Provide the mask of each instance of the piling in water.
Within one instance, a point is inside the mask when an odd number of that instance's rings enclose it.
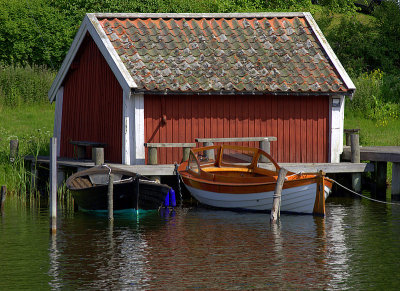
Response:
[[[113,184],[114,176],[111,172],[109,175],[108,191],[107,196],[108,194],[108,218],[109,220],[113,220]]]
[[[52,233],[56,233],[57,203],[57,138],[53,136],[50,140],[50,203],[51,229]]]
[[[352,133],[351,135],[350,133],[351,151],[351,162],[354,163],[360,163],[360,152],[359,137],[358,133]],[[353,173],[352,176],[352,189],[357,192],[361,192],[361,173]]]
[[[0,204],[1,214],[3,214],[4,208],[4,204],[5,202],[7,189],[6,186],[1,186],[0,199]]]
[[[288,171],[287,169],[283,168],[282,167],[279,171],[277,180],[274,194],[273,198],[273,205],[271,210],[271,214],[270,221],[274,223],[275,223],[279,217],[280,213],[280,206],[281,194],[285,178]]]

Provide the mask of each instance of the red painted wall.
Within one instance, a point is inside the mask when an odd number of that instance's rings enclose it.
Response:
[[[245,96],[241,95],[223,96],[219,95],[213,96],[196,96],[184,95],[178,96],[144,95],[145,142],[194,142],[195,138],[210,137],[242,137],[265,136],[277,136],[277,142],[271,142],[271,154],[279,162],[328,162],[329,136],[329,98],[325,96],[263,96],[259,95]],[[180,162],[182,156],[181,149],[172,149],[159,149],[158,156],[159,163],[167,163]],[[258,147],[258,142],[244,143],[241,145]],[[161,119],[162,114],[166,115],[166,124],[162,126]]]
[[[122,162],[122,100],[123,92],[118,82],[101,53],[90,36],[86,36],[79,51],[72,64],[64,84],[60,149],[60,155],[63,157],[73,157],[74,151],[73,146],[68,142],[71,140],[82,140],[87,141],[102,142],[107,144],[104,155],[106,161],[118,162]],[[88,152],[89,158],[92,154]]]

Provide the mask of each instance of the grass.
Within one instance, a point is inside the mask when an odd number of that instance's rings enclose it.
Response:
[[[352,129],[353,128],[360,128],[360,146],[400,146],[400,119],[392,119],[383,127],[380,122],[360,116],[352,114],[351,112],[346,112],[345,117],[344,128]],[[388,163],[387,172],[387,182],[391,184],[392,176],[392,163]]]
[[[49,140],[53,133],[54,105],[46,103],[26,105],[13,108],[9,107],[0,107],[0,185],[6,185],[9,192],[16,193],[26,193],[30,183],[30,173],[25,164],[23,157],[26,155],[48,155],[49,149]],[[19,139],[19,155],[14,163],[10,163],[9,158],[9,150],[10,140]]]
[[[349,129],[354,128],[360,128],[360,146],[400,146],[400,119],[393,119],[388,122],[386,126],[379,125],[379,122],[349,113],[346,113],[345,116],[344,127]]]

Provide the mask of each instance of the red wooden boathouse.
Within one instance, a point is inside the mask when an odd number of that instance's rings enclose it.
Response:
[[[56,101],[54,133],[60,140],[59,156],[72,157],[74,149],[70,141],[82,140],[106,143],[105,160],[127,164],[144,164],[146,159],[145,142],[194,142],[195,138],[271,136],[276,136],[278,141],[271,144],[271,153],[280,162],[338,162],[343,143],[343,116],[345,95],[352,95],[355,87],[309,13],[260,13],[256,14],[87,14],[76,36],[49,92],[49,101]],[[159,153],[159,163],[172,163],[181,159],[179,149],[162,149]]]

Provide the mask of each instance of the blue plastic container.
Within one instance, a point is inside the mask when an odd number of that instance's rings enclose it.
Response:
[[[164,206],[167,207],[170,205],[170,194],[169,196],[170,192],[169,191],[165,198],[164,202]]]
[[[169,202],[170,206],[175,207],[176,207],[176,198],[175,191],[171,188],[169,192]]]

